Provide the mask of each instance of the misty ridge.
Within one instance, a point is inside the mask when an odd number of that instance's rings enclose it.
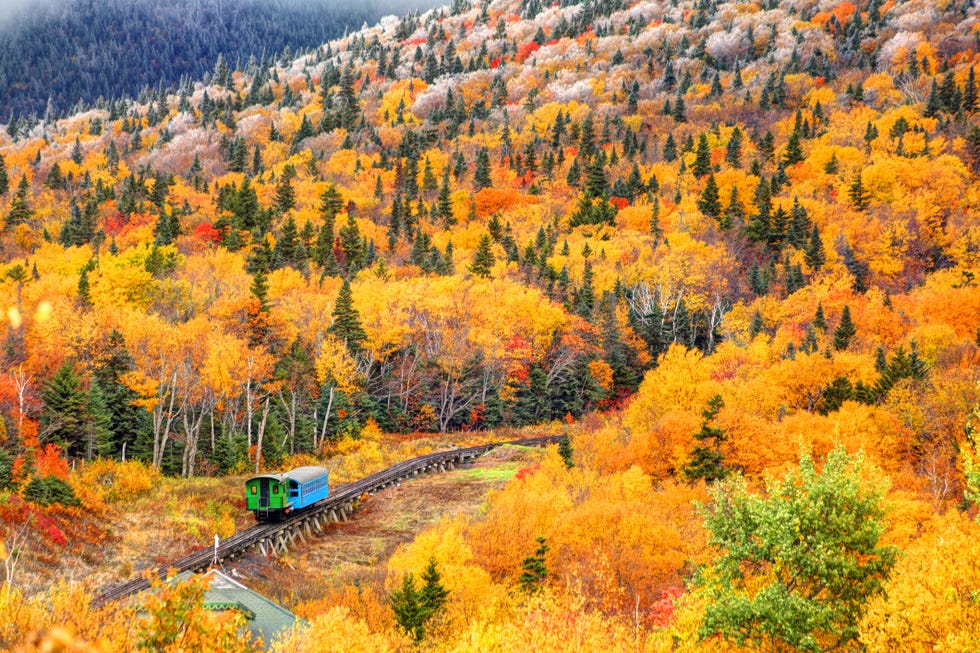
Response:
[[[147,87],[173,88],[184,78],[197,79],[212,69],[220,53],[233,68],[242,68],[251,57],[261,60],[278,54],[289,48],[291,52],[305,51],[391,14],[402,15],[414,10],[425,10],[443,3],[438,0],[363,0],[354,4],[337,0],[4,0],[0,5],[0,124],[28,116],[60,115],[101,98],[110,99],[135,95]]]

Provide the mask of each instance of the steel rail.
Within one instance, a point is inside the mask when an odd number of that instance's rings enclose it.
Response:
[[[355,504],[364,494],[372,494],[405,479],[431,470],[444,471],[447,464],[453,466],[464,463],[501,446],[542,446],[558,443],[562,436],[553,435],[451,449],[406,460],[352,483],[341,486],[328,497],[308,508],[289,515],[282,522],[256,525],[239,532],[219,543],[218,549],[205,547],[154,571],[150,575],[165,579],[172,570],[178,573],[204,570],[215,562],[234,557],[262,541],[269,540],[307,520]],[[115,586],[93,598],[92,607],[98,607],[150,588],[150,579],[144,576]]]

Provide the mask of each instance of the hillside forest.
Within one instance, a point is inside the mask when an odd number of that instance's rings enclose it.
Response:
[[[114,512],[165,481],[237,475],[319,462],[364,474],[394,462],[406,443],[424,438],[430,448],[530,434],[564,434],[568,442],[539,455],[472,517],[447,517],[379,567],[375,576],[341,583],[322,596],[289,603],[311,628],[276,644],[283,651],[345,649],[469,651],[975,651],[980,645],[980,543],[977,439],[980,345],[980,131],[976,77],[980,30],[971,2],[793,0],[734,3],[706,0],[454,1],[449,7],[393,17],[312,50],[235,66],[218,59],[205,82],[185,79],[174,92],[148,90],[137,99],[105,100],[67,118],[11,123],[0,137],[1,294],[6,322],[0,345],[0,499],[7,580],[0,596],[0,642],[10,648],[67,643],[81,650],[240,650],[235,619],[206,615],[194,585],[160,592],[157,606],[87,608],[85,584],[17,585],[16,564],[69,562],[79,539],[112,536],[69,530],[75,519]],[[176,611],[188,615],[178,635],[168,635]]]
[[[429,8],[434,2],[366,1],[352,5],[320,0],[119,0],[6,0],[0,8],[0,120],[24,127],[86,110],[98,101],[136,95],[142,89],[173,90],[188,79],[199,79],[210,73],[218,56],[236,65],[270,66],[272,57],[292,58],[290,52],[305,50],[379,20],[384,15]]]

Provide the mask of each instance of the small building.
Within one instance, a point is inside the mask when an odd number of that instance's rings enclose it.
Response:
[[[242,613],[247,618],[247,628],[268,649],[276,638],[296,625],[306,625],[306,622],[284,608],[248,588],[236,580],[216,569],[211,569],[202,575],[209,585],[204,597],[204,608],[219,611],[233,609]],[[191,577],[190,571],[175,576],[176,580],[184,581]]]

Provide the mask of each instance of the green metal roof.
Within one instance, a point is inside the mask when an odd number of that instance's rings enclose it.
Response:
[[[209,587],[204,597],[204,608],[218,610],[237,609],[247,617],[247,628],[268,648],[277,636],[298,624],[306,626],[306,622],[284,608],[255,592],[218,570],[212,569],[203,575],[208,582]],[[176,578],[182,580],[189,578],[190,572],[180,573]]]

